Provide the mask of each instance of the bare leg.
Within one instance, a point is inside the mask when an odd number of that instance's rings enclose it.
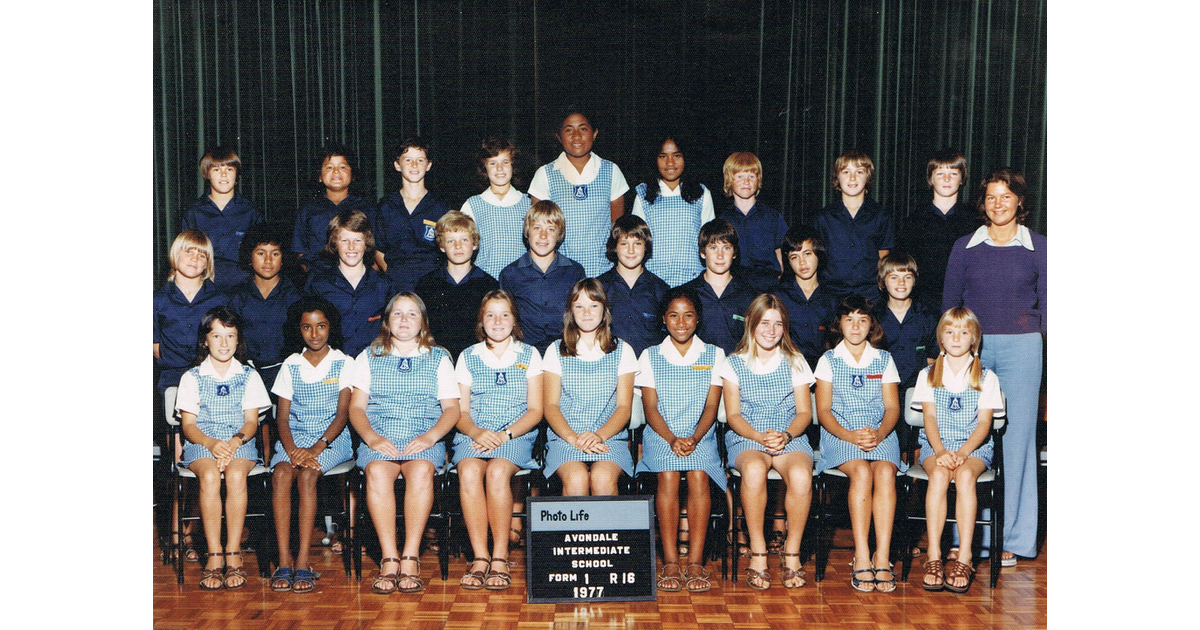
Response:
[[[871,461],[870,465],[874,483],[872,514],[875,527],[876,547],[873,563],[877,573],[876,591],[891,592],[895,590],[894,575],[891,571],[892,565],[890,561],[890,544],[892,536],[896,504],[896,489],[895,482],[897,467],[889,461]]]
[[[927,561],[938,561],[942,559],[941,540],[946,522],[947,514],[947,493],[951,475],[951,470],[936,464],[936,457],[928,456],[921,463],[928,477],[928,484],[925,497],[925,504],[928,546],[928,556]],[[924,580],[925,585],[937,587],[942,584],[935,576],[927,575]]]
[[[696,523],[699,527],[691,528],[689,523],[689,563],[703,566],[705,562],[704,552],[709,518],[711,514],[711,498],[709,490],[709,479],[708,474],[701,470],[687,471],[688,495],[688,511],[690,523]]]
[[[247,475],[256,463],[248,459],[240,458],[234,460],[226,467],[225,474],[226,493],[225,512],[227,536],[226,553],[227,574],[225,581],[226,588],[238,588],[246,582],[245,576],[229,575],[229,569],[240,568],[244,565],[244,559],[240,556],[242,536],[247,508]]]
[[[556,471],[562,482],[564,496],[590,496],[591,482],[587,463],[575,461],[569,461],[563,463]]]
[[[484,473],[488,462],[478,458],[466,458],[461,460],[457,466],[459,476],[460,498],[463,515],[472,551],[472,558],[485,558],[481,561],[471,560],[468,570],[460,580],[460,585],[470,588],[482,587],[483,579],[479,576],[487,573],[487,545],[488,507],[485,500]],[[482,569],[475,566],[482,565]]]
[[[381,548],[383,558],[399,558],[396,534],[396,509],[394,484],[401,472],[400,463],[392,461],[377,460],[368,463],[364,470],[366,478],[366,500],[371,519],[374,525]],[[380,574],[396,573],[399,569],[399,563],[385,562],[380,565]],[[380,588],[391,591],[392,584],[385,582]]]
[[[220,497],[221,473],[217,467],[215,459],[209,458],[201,458],[191,463],[189,469],[198,477],[200,500],[200,514],[209,553],[205,565],[205,569],[219,569],[225,566],[222,550],[221,535],[222,506]],[[222,581],[220,577],[202,579],[202,584],[209,588],[220,588]]]
[[[302,524],[312,523],[315,519],[317,507],[317,481],[321,475],[320,471],[309,468],[305,468],[300,471],[297,485],[299,500],[298,520]],[[296,569],[307,569],[310,565],[310,550],[313,532],[311,527],[299,527],[299,548],[295,560]]]
[[[486,478],[487,504],[487,521],[491,528],[493,539],[492,558],[508,558],[509,539],[506,527],[511,529],[513,497],[511,481],[518,468],[515,463],[503,458],[495,458],[487,461]]]
[[[679,471],[665,471],[657,474],[658,484],[655,501],[663,552],[664,565],[659,582],[663,590],[676,590],[682,587],[682,579],[680,574],[673,571],[668,573],[666,566],[679,564],[679,557],[677,541],[679,522],[679,501],[678,497],[680,476]]]
[[[429,517],[433,502],[433,488],[434,464],[428,460],[409,460],[401,463],[400,467],[406,483],[404,496],[405,534],[403,556],[419,557],[421,540]],[[401,574],[420,575],[420,566],[417,561],[409,560],[401,560]],[[404,589],[417,587],[419,583],[412,579],[402,577],[397,587]],[[406,562],[409,570],[405,570]]]
[[[838,467],[849,477],[850,483],[848,499],[855,550],[852,571],[869,571],[872,567],[869,544],[869,533],[871,524],[873,479],[871,469],[866,460],[856,459],[847,462]],[[874,590],[874,584],[869,581],[860,587],[863,590]]]
[[[953,472],[956,486],[956,520],[959,525],[960,541],[959,561],[972,567],[972,546],[977,508],[976,482],[979,476],[986,470],[986,466],[980,458],[968,457],[966,462]],[[969,583],[966,577],[961,577],[954,580],[954,585],[960,588],[964,587]]]
[[[591,464],[589,473],[590,477],[590,483],[593,496],[617,496],[619,487],[619,481],[622,471],[617,463],[609,461],[599,461]]]
[[[802,544],[802,539],[811,506],[812,492],[812,459],[804,453],[790,453],[772,458],[773,465],[783,478],[786,486],[784,505],[787,519],[787,532],[782,551],[787,554],[797,554],[781,556],[784,568],[799,572],[801,568],[801,559],[798,555]],[[806,584],[806,580],[797,573],[784,580],[784,586],[788,588],[798,588]]]
[[[278,463],[273,469],[272,490],[272,495],[278,554],[278,568],[292,568],[294,564],[291,550],[290,533],[291,489],[295,475],[295,468],[287,461]],[[286,580],[278,581],[273,580],[271,586],[283,588],[286,584]]]
[[[737,456],[735,465],[741,474],[741,503],[749,538],[749,544],[752,554],[757,553],[765,554],[767,549],[763,529],[767,499],[767,476],[771,463],[771,457],[762,451],[746,450]],[[767,567],[767,557],[752,555],[749,561],[749,568],[758,571],[765,571]],[[760,578],[751,578],[760,583]]]

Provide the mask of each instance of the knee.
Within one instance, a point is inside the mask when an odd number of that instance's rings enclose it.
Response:
[[[965,466],[960,466],[954,473],[954,478],[958,492],[974,492],[977,477],[974,471]]]
[[[804,468],[795,468],[787,475],[787,489],[789,493],[798,496],[803,496],[811,493],[812,479],[812,475],[811,470]]]
[[[284,486],[288,485],[292,482],[294,470],[290,464],[283,462],[274,467],[272,474],[272,482],[275,487]]]
[[[300,472],[298,482],[299,486],[307,490],[315,490],[317,481],[321,475],[321,471],[315,470],[310,468],[306,468]]]
[[[488,469],[486,476],[487,488],[489,492],[500,492],[509,490],[509,483],[512,475],[510,471],[499,466],[493,466]]]

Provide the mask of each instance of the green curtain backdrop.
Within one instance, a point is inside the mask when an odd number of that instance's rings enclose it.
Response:
[[[232,144],[244,160],[238,187],[274,221],[289,225],[301,201],[320,191],[316,176],[321,146],[340,142],[354,150],[354,192],[373,199],[399,184],[391,164],[395,144],[416,133],[434,142],[429,187],[454,208],[480,190],[472,159],[481,137],[496,133],[512,138],[524,154],[518,164],[526,176],[560,151],[552,133],[566,107],[584,110],[601,131],[594,150],[620,165],[632,186],[653,176],[652,147],[663,130],[686,137],[687,167],[712,189],[721,208],[721,162],[732,150],[753,150],[764,163],[763,201],[781,210],[792,224],[831,200],[830,167],[840,152],[853,146],[871,154],[877,169],[870,193],[902,218],[931,197],[924,179],[925,162],[938,147],[959,148],[969,159],[968,195],[974,200],[981,174],[1009,165],[1024,171],[1030,184],[1031,227],[1046,232],[1046,8],[1044,0],[867,0],[650,2],[646,1],[302,0],[157,0],[154,9],[154,231],[156,286],[165,279],[165,257],[184,207],[205,190],[196,166],[207,145]]]

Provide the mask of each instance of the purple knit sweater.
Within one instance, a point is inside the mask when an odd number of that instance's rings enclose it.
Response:
[[[963,236],[954,243],[947,265],[942,304],[943,311],[961,305],[971,309],[979,318],[984,334],[1017,334],[1040,332],[1045,335],[1047,326],[1046,237],[1031,231],[1034,252],[1020,246],[998,247],[982,243],[969,249],[965,247],[973,235]]]

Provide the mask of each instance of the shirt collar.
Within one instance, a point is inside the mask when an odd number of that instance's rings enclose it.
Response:
[[[481,358],[490,355],[493,359],[497,360],[499,365],[510,365],[515,362],[519,354],[523,349],[523,342],[513,339],[509,344],[505,351],[498,357],[487,347],[486,342],[480,342],[472,346],[469,350]]]
[[[303,349],[289,356],[283,363],[286,365],[290,365],[294,364],[311,368],[315,370],[320,370],[334,361],[347,358],[346,354],[335,348],[331,348],[329,353],[315,366],[302,356]]]
[[[528,251],[517,260],[518,267],[531,267],[539,273],[543,273],[540,268],[533,262],[531,253]],[[544,273],[547,274],[562,266],[562,254],[556,249],[555,254],[553,259],[547,267]]]
[[[673,190],[666,185],[667,184],[660,179],[658,180],[659,190],[659,196],[663,197],[680,196],[682,191],[682,182]]]
[[[1030,251],[1034,251],[1034,246],[1032,236],[1030,231],[1025,225],[1019,225],[1016,234],[1013,239],[1004,245],[1004,247],[1021,246]],[[978,228],[973,234],[966,246],[968,249],[980,244],[985,244],[993,246],[998,246],[990,237],[988,233],[987,226],[983,225]]]
[[[850,353],[843,339],[834,349],[834,356],[843,360],[852,366],[860,368],[865,367],[879,357],[879,351],[868,343],[862,355],[861,360],[856,362]]]
[[[660,351],[665,359],[674,364],[683,365],[694,364],[695,362],[703,352],[705,347],[705,343],[698,335],[694,335],[689,349],[685,355],[681,355],[675,347],[669,335],[660,345]]]
[[[480,195],[483,200],[494,206],[506,207],[518,203],[524,194],[517,190],[514,186],[510,187],[503,197],[498,197],[491,191],[490,187],[484,190]]]
[[[209,356],[199,365],[199,374],[212,377],[221,380],[228,380],[234,375],[239,373],[242,369],[242,363],[235,357],[231,359],[229,367],[224,376],[218,375],[213,365],[211,356]]]
[[[577,171],[574,165],[572,164],[564,151],[560,153],[554,162],[554,168],[563,173],[568,180],[577,179],[581,181],[594,179],[598,173],[601,160],[599,156],[592,152],[589,160],[581,172]]]

